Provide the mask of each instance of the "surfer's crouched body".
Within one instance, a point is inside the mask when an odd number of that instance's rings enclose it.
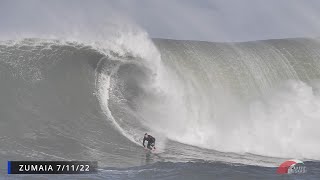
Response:
[[[155,150],[155,138],[150,135],[149,136],[146,132],[143,139],[143,145],[145,148],[145,141],[148,141],[147,148],[151,150],[152,150],[153,147]]]

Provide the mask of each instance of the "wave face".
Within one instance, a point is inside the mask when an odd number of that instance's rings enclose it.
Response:
[[[157,161],[188,161],[196,159],[271,166],[287,157],[320,160],[320,146],[318,142],[320,135],[318,128],[320,116],[320,42],[316,39],[290,39],[235,43],[217,43],[155,39],[151,40],[140,35],[138,39],[121,40],[122,44],[116,47],[99,46],[80,42],[65,42],[60,40],[28,39],[17,41],[2,41],[0,47],[0,107],[1,120],[0,125],[0,156],[1,160],[69,160],[73,159],[98,160],[104,166],[125,166],[140,165]],[[147,156],[140,146],[142,136],[146,131],[156,136],[159,155]]]
[[[52,40],[34,39],[25,39],[20,41],[7,41],[1,43],[0,57],[1,111],[1,133],[1,153],[0,157],[5,163],[8,159],[17,160],[54,160],[91,159],[106,162],[111,166],[122,164],[130,165],[137,164],[136,158],[129,155],[124,158],[115,154],[125,154],[132,146],[130,141],[124,137],[112,126],[108,122],[100,107],[96,94],[96,70],[98,62],[107,55],[89,46],[78,43],[70,43]],[[7,168],[2,163],[3,169]],[[140,154],[136,151],[135,155]]]

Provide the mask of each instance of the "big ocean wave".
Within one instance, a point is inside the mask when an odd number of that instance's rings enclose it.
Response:
[[[46,159],[59,160],[81,159],[98,160],[105,166],[125,166],[145,163],[145,154],[140,146],[143,134],[148,131],[157,138],[158,155],[151,157],[146,161],[188,161],[195,159],[251,164],[270,165],[280,162],[284,158],[298,158],[312,160],[320,160],[319,128],[320,110],[320,40],[300,38],[234,43],[221,43],[156,39],[149,39],[146,33],[137,32],[117,35],[112,38],[89,41],[55,38],[23,38],[1,41],[0,50],[0,115],[0,149],[1,159],[22,160]]]

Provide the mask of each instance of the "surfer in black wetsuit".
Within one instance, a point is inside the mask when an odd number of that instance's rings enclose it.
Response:
[[[148,141],[147,148],[151,150],[152,150],[153,147],[155,150],[155,138],[150,135],[149,136],[146,132],[143,139],[143,145],[145,148],[145,141]]]

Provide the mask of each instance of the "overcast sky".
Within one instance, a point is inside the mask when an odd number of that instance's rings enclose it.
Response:
[[[16,33],[58,30],[60,28],[66,31],[70,25],[89,26],[92,28],[99,27],[99,24],[114,21],[123,22],[119,19],[128,19],[124,23],[132,22],[138,25],[148,32],[151,37],[177,39],[205,40],[206,41],[245,41],[261,39],[320,36],[320,0],[112,0],[5,0],[0,0],[0,34],[12,33]]]

